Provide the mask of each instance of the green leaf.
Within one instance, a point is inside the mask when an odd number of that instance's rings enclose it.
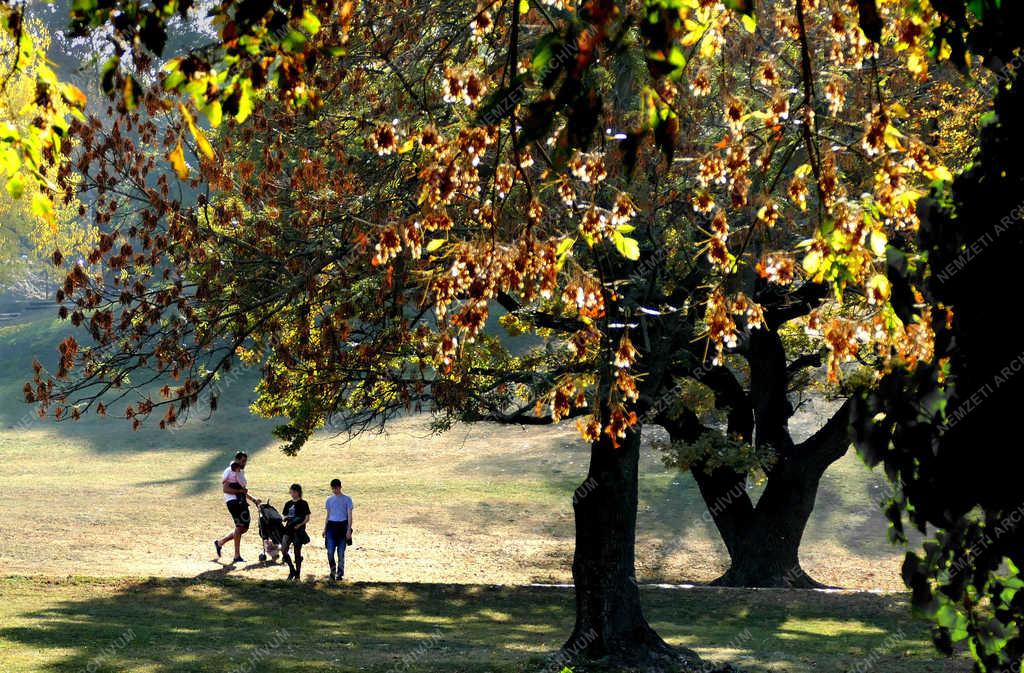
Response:
[[[113,92],[114,86],[114,80],[120,64],[120,58],[117,56],[113,56],[105,62],[101,69],[101,86],[104,93],[109,95]]]
[[[557,32],[552,32],[541,37],[537,42],[531,58],[531,66],[536,73],[541,74],[547,69],[556,48],[562,44],[561,36]]]
[[[304,11],[304,12],[299,24],[305,31],[311,35],[316,34],[320,29],[321,23],[318,17],[308,9]]]
[[[656,93],[647,86],[642,93],[642,101],[643,117],[645,120],[647,129],[653,129],[657,127],[660,119],[659,108]]]
[[[636,261],[640,256],[639,242],[632,238],[623,236],[617,233],[613,238],[617,249],[626,259]]]
[[[685,66],[686,60],[682,50],[677,46],[673,45],[669,53],[668,61],[674,68],[674,70],[680,70]]]
[[[181,70],[175,69],[168,74],[164,80],[163,85],[166,90],[176,90],[185,80],[185,75]]]
[[[288,52],[296,52],[302,49],[307,40],[307,36],[295,29],[290,29],[281,42],[282,48]]]
[[[725,0],[724,5],[729,9],[740,13],[744,15],[753,15],[754,11],[754,5],[753,0]]]
[[[6,189],[12,199],[20,199],[24,193],[25,187],[24,180],[20,173],[16,173],[6,182]]]

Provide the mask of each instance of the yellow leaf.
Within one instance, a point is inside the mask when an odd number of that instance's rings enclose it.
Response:
[[[880,257],[885,254],[887,242],[887,236],[881,231],[876,230],[871,232],[870,237],[870,246],[874,254]]]
[[[805,257],[802,264],[805,271],[812,276],[816,276],[823,260],[820,252],[811,250]]]
[[[903,105],[898,102],[894,102],[888,107],[888,112],[893,118],[905,119],[909,117],[909,114]]]
[[[639,243],[635,239],[619,235],[615,235],[614,240],[617,250],[627,259],[635,261],[640,257]]]
[[[884,134],[884,140],[887,147],[897,150],[901,150],[904,149],[900,140],[903,136],[903,134],[890,124],[886,126]]]
[[[34,192],[32,199],[31,210],[34,215],[48,225],[51,233],[58,234],[58,227],[54,208],[52,200],[42,192]]]
[[[213,158],[214,154],[212,146],[207,139],[202,131],[195,122],[191,114],[184,104],[179,103],[179,109],[193,137],[196,141],[200,151],[207,158]]]
[[[84,108],[87,102],[87,97],[79,88],[73,85],[64,83],[62,86],[64,95],[69,103],[79,108]]]
[[[214,100],[204,108],[204,112],[212,127],[216,128],[220,125],[222,118],[222,107],[219,100]]]
[[[445,243],[445,239],[435,238],[428,242],[426,249],[427,252],[432,252],[438,249]]]
[[[923,50],[916,48],[908,52],[907,61],[907,70],[917,77],[922,77],[926,74],[928,67],[928,62],[927,57]]]
[[[867,289],[870,303],[884,302],[889,299],[891,292],[891,285],[887,277],[881,274],[876,274],[869,279],[867,285]]]
[[[719,50],[718,41],[713,39],[711,40],[703,40],[700,46],[699,53],[702,58],[708,59],[716,56]]]
[[[744,28],[748,33],[753,34],[756,32],[756,28],[757,24],[756,19],[752,14],[745,14],[741,16],[741,22]]]
[[[951,182],[953,179],[953,175],[945,166],[939,165],[934,168],[925,172],[925,175],[932,180],[940,180],[946,182]]]
[[[697,43],[703,36],[703,29],[689,32],[684,35],[680,42],[683,46],[691,46]]]
[[[181,142],[179,141],[174,149],[167,155],[173,168],[179,179],[184,180],[188,178],[190,171],[188,165],[185,160],[183,149]]]

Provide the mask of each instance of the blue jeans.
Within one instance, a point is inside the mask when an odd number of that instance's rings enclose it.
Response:
[[[326,526],[326,536],[325,540],[329,564],[332,572],[338,577],[344,577],[344,565],[347,542],[348,521],[341,522],[329,521]],[[335,553],[337,556],[337,562],[335,559]]]

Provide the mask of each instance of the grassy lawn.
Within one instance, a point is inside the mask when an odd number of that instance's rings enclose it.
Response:
[[[330,588],[321,583],[247,582],[221,578],[132,580],[10,578],[0,579],[0,669],[6,673],[77,671],[132,673],[227,672],[254,659],[261,673],[331,671],[488,672],[503,673],[542,671],[572,627],[572,592],[554,588],[362,583]],[[781,591],[746,591],[715,589],[661,590],[650,588],[643,593],[650,621],[669,642],[694,648],[705,660],[737,662],[753,673],[822,671],[840,673],[870,660],[872,671],[911,673],[967,671],[965,660],[943,660],[931,649],[925,625],[907,618],[907,607],[902,596]]]
[[[459,426],[444,435],[430,435],[425,416],[402,419],[390,426],[388,435],[366,435],[346,443],[345,438],[323,432],[295,458],[278,452],[269,431],[275,423],[251,417],[246,410],[253,380],[248,374],[224,381],[220,410],[210,419],[194,418],[180,431],[162,431],[149,425],[134,434],[125,420],[90,416],[78,422],[39,421],[21,400],[21,386],[30,376],[33,355],[52,353],[65,327],[45,318],[0,328],[0,350],[7,365],[0,372],[0,448],[5,464],[1,484],[8,521],[33,521],[32,526],[12,526],[0,540],[0,575],[193,576],[214,569],[211,539],[227,532],[230,522],[219,493],[219,475],[236,449],[250,451],[249,482],[256,496],[281,504],[291,482],[302,482],[314,511],[313,529],[320,524],[329,479],[339,475],[356,501],[356,541],[349,570],[356,580],[519,584],[532,581],[568,582],[573,539],[571,492],[585,477],[588,453],[570,421],[555,427]],[[830,586],[902,591],[899,573],[902,552],[886,543],[886,523],[874,503],[884,487],[882,475],[866,470],[855,455],[848,455],[826,472],[801,550],[805,569]],[[663,466],[658,442],[665,434],[653,427],[645,434],[640,487],[637,569],[641,581],[696,582],[712,580],[725,569],[728,558],[691,477]],[[809,435],[821,418],[812,404],[792,421],[797,433]],[[314,533],[306,570],[323,575],[322,543]],[[262,579],[280,576],[280,569],[252,568],[243,576]],[[255,535],[249,535],[242,553],[249,559],[257,553]],[[46,543],[50,531],[60,531],[60,544]]]
[[[433,436],[423,415],[397,420],[386,434],[347,438],[322,432],[295,458],[278,452],[269,432],[275,423],[248,415],[252,374],[223,380],[220,410],[211,418],[194,418],[175,432],[148,427],[134,434],[123,420],[89,417],[77,423],[40,422],[20,400],[33,355],[51,351],[64,329],[49,318],[0,328],[0,453],[5,465],[0,481],[7,525],[0,539],[0,673],[75,672],[137,673],[275,671],[557,673],[550,657],[570,632],[573,615],[572,590],[525,585],[569,582],[573,542],[572,491],[585,478],[588,455],[572,424],[529,428],[476,424]],[[928,642],[926,626],[911,619],[903,594],[644,588],[648,617],[664,638],[714,661],[735,661],[753,673],[860,670],[909,673],[967,671],[966,662],[941,660]],[[885,489],[883,479],[849,454],[826,472],[801,551],[804,567],[819,580],[838,586],[899,592],[901,551],[885,542],[885,521],[873,504]],[[659,445],[665,434],[651,427],[643,437],[636,571],[641,582],[691,583],[712,580],[726,568],[727,556],[691,477],[663,466]],[[315,514],[302,584],[286,585],[282,566],[253,563],[231,567],[214,560],[211,540],[230,528],[219,487],[220,473],[238,448],[250,452],[249,483],[255,495],[281,504],[290,482],[302,482]],[[330,477],[340,476],[355,500],[355,545],[348,550],[347,573],[355,585],[326,586],[322,543],[316,534]],[[826,410],[816,401],[792,420],[798,438],[815,430]],[[258,541],[254,532],[246,538],[242,554],[255,562]]]

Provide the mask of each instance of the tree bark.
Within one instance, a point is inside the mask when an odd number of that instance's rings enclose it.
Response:
[[[606,434],[591,445],[591,460],[586,484],[594,487],[575,499],[576,543],[572,569],[576,596],[576,623],[572,634],[562,650],[610,666],[632,667],[651,670],[680,670],[680,666],[699,664],[700,660],[692,651],[671,647],[649,625],[642,610],[634,563],[638,488],[638,466],[640,433],[638,425],[615,448]]]
[[[694,474],[713,520],[726,545],[730,558],[730,568],[711,584],[719,586],[813,588],[824,586],[808,576],[799,563],[799,546],[813,506],[820,476],[799,470],[787,475],[782,471],[771,471],[764,493],[755,508],[745,489],[746,475],[720,468],[711,474],[695,468]]]
[[[711,469],[699,464],[690,467],[707,508],[703,519],[713,521],[725,544],[730,557],[730,568],[712,584],[721,586],[816,588],[824,586],[807,575],[799,563],[799,546],[813,509],[820,480],[827,468],[845,453],[849,445],[849,401],[816,434],[798,446],[793,441],[787,424],[792,412],[787,389],[791,373],[781,339],[774,329],[759,329],[751,331],[747,356],[751,369],[750,391],[745,393],[727,372],[701,379],[715,391],[717,407],[729,410],[727,433],[744,441],[754,441],[760,449],[771,449],[777,457],[767,474],[767,486],[755,507],[746,490],[748,473],[721,466]],[[665,427],[673,441],[694,442],[700,434],[711,430],[702,426],[692,412],[675,418],[660,414],[656,420]]]
[[[796,445],[769,470],[766,488],[755,507],[746,491],[746,474],[722,467],[707,472],[698,465],[692,470],[711,518],[719,531],[730,555],[730,568],[712,584],[722,586],[814,588],[824,587],[803,570],[799,560],[800,543],[814,506],[821,478],[828,467],[845,453],[849,445],[849,414],[852,402],[847,401],[818,432],[801,444]]]

